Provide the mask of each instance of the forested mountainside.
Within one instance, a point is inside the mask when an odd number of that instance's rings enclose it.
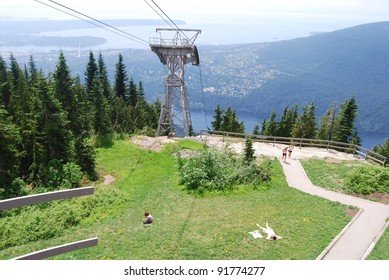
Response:
[[[358,128],[365,131],[389,133],[389,120],[387,116],[389,104],[389,22],[379,22],[291,40],[267,43],[209,46],[197,46],[200,54],[200,67],[190,65],[186,66],[186,81],[190,98],[191,108],[213,110],[217,104],[224,108],[230,106],[237,111],[249,112],[263,118],[269,116],[274,109],[279,116],[286,106],[298,105],[300,109],[305,105],[315,102],[318,116],[322,116],[328,108],[338,107],[347,99],[354,96],[357,102],[359,116],[356,124]],[[146,97],[152,101],[163,96],[164,79],[167,74],[165,66],[161,64],[155,54],[147,49],[124,49],[122,50],[101,50],[105,58],[108,70],[115,68],[118,52],[122,53],[127,67],[128,75],[143,83]],[[64,51],[71,69],[83,78],[85,65],[90,51],[75,51]],[[53,71],[59,50],[41,54],[33,54],[37,65],[48,72]],[[27,64],[29,54],[22,54]],[[23,62],[23,58],[18,57],[18,62]]]

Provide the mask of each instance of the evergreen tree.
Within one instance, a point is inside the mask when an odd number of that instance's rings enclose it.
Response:
[[[276,112],[273,110],[270,117],[268,121],[265,122],[266,126],[263,134],[269,136],[276,136],[278,128],[278,124],[276,120]]]
[[[12,118],[8,116],[8,112],[4,108],[4,106],[0,105],[0,172],[0,198],[3,196],[4,198],[13,196],[18,194],[16,190],[11,189],[11,184],[14,179],[19,176],[20,172],[19,168],[21,159],[22,153],[20,149],[21,139],[19,128],[12,123]],[[5,189],[5,195],[1,194],[1,189]]]
[[[259,128],[259,124],[257,123],[254,127],[252,134],[257,135],[261,134],[260,133]]]
[[[387,138],[383,144],[375,145],[372,150],[377,153],[381,155],[386,157],[386,161],[385,164],[386,166],[389,165],[389,138]]]
[[[321,119],[317,137],[318,139],[327,140],[331,140],[332,138],[332,133],[334,122],[334,121],[336,114],[336,109],[335,107],[327,110],[323,117]]]
[[[297,105],[292,108],[293,109],[288,109],[288,107],[285,108],[283,114],[279,123],[278,123],[276,135],[278,136],[285,137],[290,137],[291,135],[292,129],[294,125],[296,122],[298,116],[297,109]]]
[[[99,53],[98,64],[98,78],[103,89],[103,92],[106,99],[109,100],[111,99],[111,87],[108,76],[108,72],[106,66],[101,52]]]
[[[137,105],[138,99],[138,93],[137,88],[132,78],[130,78],[130,80],[128,88],[128,95],[127,93],[128,99],[128,105],[134,107]]]
[[[88,95],[92,92],[93,88],[93,82],[96,77],[97,77],[98,71],[98,67],[92,51],[90,51],[89,54],[89,60],[86,67],[85,76],[85,89]]]
[[[221,126],[221,130],[223,131],[240,133],[244,133],[244,123],[239,121],[237,117],[236,112],[230,107],[228,107],[224,114],[223,119]]]
[[[248,163],[249,163],[256,159],[255,158],[254,153],[255,155],[255,151],[253,147],[252,139],[249,137],[247,137],[245,141],[244,158],[245,162]]]
[[[46,141],[45,145],[46,153],[46,162],[49,162],[53,160],[57,160],[63,162],[64,164],[72,161],[74,157],[74,148],[73,135],[69,128],[69,123],[66,112],[62,107],[60,102],[49,88],[46,80],[42,79],[39,85],[39,94],[42,105],[41,117],[43,124],[43,132],[45,135]]]
[[[357,106],[356,101],[354,97],[352,97],[344,102],[341,107],[341,111],[336,117],[334,122],[333,135],[332,140],[346,143],[350,143],[352,136],[355,132],[354,123],[357,116]]]
[[[31,54],[29,61],[29,81],[30,85],[33,85],[37,81],[39,73],[32,55]]]
[[[126,90],[126,82],[128,79],[127,74],[126,67],[123,62],[123,58],[121,54],[119,54],[118,63],[116,64],[115,81],[114,92],[115,90],[115,95],[121,98],[125,101],[127,101]]]
[[[292,129],[292,137],[301,138],[314,139],[316,135],[316,107],[312,101],[311,105],[308,105],[304,106],[303,110],[303,114],[298,117],[296,122]]]
[[[218,104],[215,110],[215,115],[213,116],[214,120],[214,121],[211,122],[212,128],[212,129],[216,131],[220,131],[223,120],[223,115],[224,111],[222,110],[221,109],[219,105]]]
[[[264,119],[261,125],[261,133],[259,134],[263,135],[266,135],[266,131],[267,121],[268,120]]]
[[[0,105],[2,104],[6,109],[8,106],[10,101],[10,97],[11,93],[10,90],[10,86],[8,82],[7,73],[7,67],[6,63],[0,55]]]
[[[95,108],[96,108],[95,112],[94,123],[94,131],[98,138],[98,146],[108,146],[112,145],[113,130],[110,118],[109,106],[99,82],[97,78],[94,81],[93,93],[96,98]]]
[[[80,109],[80,105],[78,101],[77,93],[75,93],[75,88],[80,88],[79,78],[72,79],[71,74],[64,55],[61,51],[59,57],[56,67],[55,71],[53,75],[53,88],[55,97],[59,100],[63,108],[67,114],[66,114],[68,121],[68,127],[75,136],[82,130],[82,126],[80,120],[81,114]]]

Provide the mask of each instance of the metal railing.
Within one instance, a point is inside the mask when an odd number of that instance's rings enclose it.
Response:
[[[6,210],[39,203],[43,203],[55,200],[64,199],[87,195],[91,195],[95,192],[93,187],[85,187],[81,188],[67,190],[63,190],[33,195],[14,198],[4,200],[0,200],[0,211]],[[81,249],[87,248],[92,246],[96,246],[98,242],[98,238],[91,238],[89,239],[82,240],[75,242],[66,244],[34,252],[21,256],[14,258],[14,260],[38,260]]]
[[[206,130],[201,130],[200,133],[201,135],[205,134],[209,134],[242,138],[250,137],[253,140],[259,142],[275,144],[282,144],[291,145],[301,147],[317,147],[321,148],[330,149],[340,150],[347,153],[353,154],[357,156],[362,158],[371,160],[384,166],[387,162],[387,158],[375,152],[357,145],[353,144],[346,143],[328,140],[297,138],[287,137],[267,136],[261,135],[240,133],[220,131]]]

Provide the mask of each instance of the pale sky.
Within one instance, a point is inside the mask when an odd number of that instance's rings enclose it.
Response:
[[[191,28],[202,29],[205,38],[204,43],[217,43],[219,35],[221,41],[234,42],[234,36],[247,38],[247,42],[250,42],[249,35],[260,32],[263,36],[251,40],[255,41],[272,37],[276,39],[286,39],[289,31],[291,38],[301,36],[310,32],[326,32],[361,24],[389,20],[389,0],[234,0],[154,0],[166,13],[170,18],[184,20],[187,24],[182,28]],[[129,19],[150,18],[159,19],[158,15],[148,6],[144,0],[110,0],[106,1],[96,0],[58,0],[55,1],[100,20],[109,19]],[[33,0],[0,0],[0,20],[6,18],[26,17],[56,19],[75,19],[70,16],[43,5]],[[216,27],[224,26],[223,32],[216,31]],[[56,5],[47,0],[39,0],[50,5]],[[230,36],[229,41],[225,38]],[[151,0],[146,0],[151,4]]]

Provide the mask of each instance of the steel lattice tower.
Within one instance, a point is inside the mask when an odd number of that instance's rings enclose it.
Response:
[[[160,34],[160,38],[150,38],[150,49],[157,54],[162,64],[167,65],[168,74],[165,80],[164,89],[164,94],[156,136],[165,135],[190,136],[192,128],[192,124],[189,106],[189,101],[187,89],[185,83],[185,65],[189,63],[193,65],[199,65],[199,57],[197,49],[194,43],[201,30],[189,29],[156,29]],[[164,38],[162,34],[167,32],[168,34],[175,33],[169,38]],[[186,33],[194,34],[191,38],[187,37]]]

